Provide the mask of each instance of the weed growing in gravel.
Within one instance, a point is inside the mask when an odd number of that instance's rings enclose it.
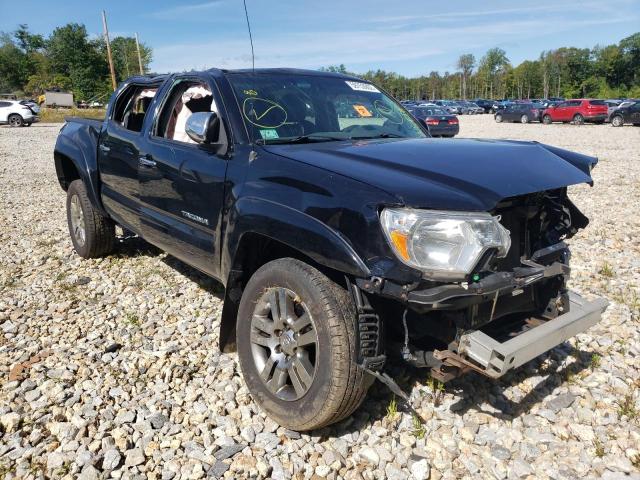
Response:
[[[445,386],[444,388],[444,383],[438,380],[434,379],[430,377],[427,381],[427,386],[431,391],[432,399],[433,397],[434,406],[438,407],[441,403],[444,396]]]
[[[593,440],[593,444],[595,451],[595,453],[597,457],[602,458],[605,454],[605,450],[603,442],[598,438],[597,437]]]
[[[592,369],[596,369],[600,366],[601,362],[601,357],[599,354],[595,353],[591,355],[590,364],[590,368]]]
[[[416,435],[416,438],[420,439],[424,438],[426,434],[426,430],[423,424],[421,419],[415,414],[413,414],[412,419],[413,423],[413,427],[412,432],[415,437]]]
[[[137,327],[140,325],[140,320],[138,316],[134,313],[129,312],[125,314],[125,320],[128,324],[132,326]]]
[[[636,469],[640,469],[640,454],[637,454],[630,459],[632,464]]]
[[[599,270],[598,269],[598,273],[604,277],[609,278],[610,278],[614,277],[614,273],[615,273],[613,268],[609,263],[605,261],[601,266]]]
[[[636,409],[635,404],[633,392],[629,392],[631,393],[626,394],[622,401],[617,401],[618,409],[618,415],[621,417],[625,416],[629,418],[629,420],[633,420],[637,418],[640,412]]]
[[[394,420],[398,413],[397,402],[395,395],[394,395],[386,409],[386,415],[389,420]]]
[[[59,242],[58,241],[57,239],[39,239],[36,241],[36,245],[40,247],[49,247],[54,245]]]

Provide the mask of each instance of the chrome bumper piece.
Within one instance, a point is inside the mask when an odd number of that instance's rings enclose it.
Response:
[[[601,298],[591,301],[586,300],[574,292],[570,292],[570,311],[566,313],[535,327],[504,342],[499,342],[479,330],[463,335],[460,339],[458,351],[458,355],[466,360],[467,365],[493,378],[500,377],[510,370],[518,367],[540,355],[579,333],[583,332],[600,321],[603,313],[609,304],[606,300]]]

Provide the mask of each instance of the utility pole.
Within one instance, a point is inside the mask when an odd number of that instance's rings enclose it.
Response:
[[[144,71],[141,56],[140,48],[139,44],[138,35],[136,31],[135,35],[135,39],[137,52],[138,61],[139,65],[140,75],[144,75]]]
[[[109,64],[112,83],[113,90],[115,91],[117,86],[115,73],[110,44],[109,38],[105,11],[103,9],[102,14],[103,26],[107,50]]]

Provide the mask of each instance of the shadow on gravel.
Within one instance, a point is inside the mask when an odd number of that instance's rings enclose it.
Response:
[[[554,389],[566,383],[571,383],[574,377],[590,367],[592,352],[573,350],[570,344],[566,343],[557,347],[552,354],[537,359],[496,381],[475,373],[470,373],[446,384],[444,394],[444,402],[447,395],[454,394],[461,398],[449,406],[449,411],[462,416],[470,410],[488,414],[500,420],[510,421],[527,413],[536,405],[542,404]],[[315,431],[312,435],[327,436],[337,436],[361,431],[377,421],[384,420],[387,415],[387,408],[394,397],[393,393],[385,386],[376,381],[372,386],[364,403],[351,417],[335,425]],[[428,385],[429,374],[427,369],[414,368],[394,359],[389,362],[386,369],[403,390],[409,393],[416,384]],[[516,401],[506,397],[505,390],[516,386],[526,379],[537,376],[545,378],[530,391]],[[428,399],[412,397],[412,406],[418,408],[426,403],[434,404],[433,393],[426,393],[432,397]],[[411,410],[404,405],[397,398],[398,410],[411,414]],[[558,369],[570,355],[575,357],[575,361]],[[549,365],[544,369],[543,364],[546,360],[550,360]]]
[[[471,409],[492,415],[496,418],[509,421],[527,413],[536,405],[541,403],[558,387],[565,383],[571,383],[576,375],[589,368],[591,359],[593,353],[579,350],[573,350],[569,344],[565,343],[556,348],[551,356],[542,357],[496,381],[490,379],[477,374],[473,374],[467,377],[454,380],[447,387],[460,392],[462,398],[451,406],[451,411],[457,412],[462,415]],[[509,399],[504,393],[506,389],[513,387],[530,377],[544,377],[536,386],[517,401]],[[576,360],[558,369],[558,365],[564,365],[566,358],[571,355]],[[542,367],[543,360],[551,360],[546,368]],[[488,410],[482,405],[489,405],[494,410]]]
[[[222,284],[209,276],[193,268],[172,256],[167,255],[160,260],[164,263],[211,294],[221,299],[223,298],[224,288]],[[135,235],[128,235],[118,236],[118,243],[117,250],[115,254],[116,257],[157,257],[165,252]]]

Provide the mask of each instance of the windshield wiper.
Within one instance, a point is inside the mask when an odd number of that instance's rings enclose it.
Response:
[[[315,135],[311,134],[309,135],[304,135],[293,137],[288,137],[269,139],[267,140],[263,139],[259,139],[254,143],[261,145],[286,144],[292,144],[311,143],[333,141],[337,141],[348,140],[343,137],[338,137],[319,135]]]
[[[356,136],[348,137],[352,140],[376,139],[379,138],[408,138],[406,136],[390,133],[381,133],[381,134],[370,136]]]

